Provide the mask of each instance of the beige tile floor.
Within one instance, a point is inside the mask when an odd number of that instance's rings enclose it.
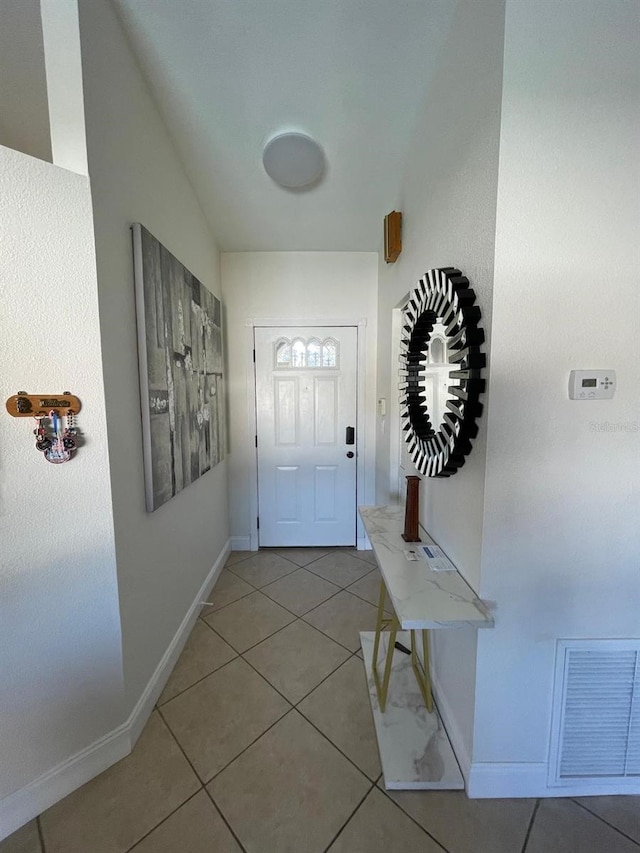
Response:
[[[605,797],[547,800],[468,800],[463,792],[384,792],[357,632],[374,629],[378,576],[371,554],[347,549],[291,549],[277,551],[233,552],[196,625],[133,753],[0,844],[0,853],[276,853],[616,853],[640,853],[640,797]]]

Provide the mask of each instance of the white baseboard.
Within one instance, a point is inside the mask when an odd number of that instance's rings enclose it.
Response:
[[[546,763],[490,763],[476,762],[471,767],[467,787],[467,793],[470,798],[503,798],[544,797],[557,796],[563,794],[556,794],[547,787],[548,768]]]
[[[546,763],[479,763],[472,764],[467,792],[470,798],[514,798],[577,797],[600,796],[625,794],[632,795],[640,795],[640,780],[631,778],[624,783],[600,782],[596,780],[576,780],[569,785],[553,786],[548,785],[548,767]]]
[[[229,550],[234,551],[244,551],[257,550],[257,545],[255,549],[252,546],[252,536],[233,536],[230,541],[231,545]]]
[[[468,789],[471,758],[450,706],[443,691],[436,675],[435,668],[431,665],[430,670],[433,694],[440,715],[465,781],[465,788]]]
[[[130,753],[131,749],[130,735],[126,722],[116,729],[20,789],[0,801],[0,841],[84,784],[107,769]]]
[[[231,540],[228,540],[202,585],[162,658],[125,724],[129,729],[131,737],[131,749],[135,745],[181,653],[202,608],[202,602],[207,600],[208,595],[219,575],[231,551]]]
[[[513,762],[472,762],[452,711],[435,673],[434,667],[431,667],[432,683],[434,698],[464,778],[468,798],[530,798],[563,797],[627,794],[640,794],[640,779],[630,779],[624,785],[585,780],[562,786],[548,786],[548,767],[546,762],[517,763]]]
[[[127,720],[117,728],[61,763],[19,790],[0,800],[0,841],[130,753],[142,731],[168,679],[200,612],[201,608],[224,565],[231,550],[231,539],[226,544],[206,578],[160,662]]]
[[[366,535],[357,538],[356,546],[357,550],[371,550],[371,545],[367,536]]]

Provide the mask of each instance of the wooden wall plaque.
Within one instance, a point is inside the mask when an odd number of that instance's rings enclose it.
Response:
[[[399,256],[402,250],[401,228],[402,226],[402,213],[397,211],[392,211],[384,217],[384,255],[386,263],[394,263]]]
[[[81,410],[81,402],[77,397],[66,392],[62,394],[27,394],[23,392],[19,392],[6,400],[6,410],[14,417],[33,417],[37,415],[48,415],[50,411],[54,410],[60,415],[64,415],[72,411],[75,416]]]

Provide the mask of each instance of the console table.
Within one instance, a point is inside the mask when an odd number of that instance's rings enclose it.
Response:
[[[361,638],[365,667],[386,788],[408,789],[417,788],[461,789],[464,782],[440,716],[432,701],[429,665],[428,630],[458,628],[465,625],[481,628],[493,628],[493,619],[486,607],[457,571],[433,572],[424,560],[408,561],[405,552],[416,550],[420,543],[407,543],[401,537],[404,521],[404,506],[360,507],[359,511],[382,576],[376,632],[361,632]],[[379,673],[380,650],[384,661],[384,674],[381,680]],[[393,613],[384,613],[388,601]],[[427,534],[422,542],[434,544]],[[420,632],[421,643],[417,641],[416,632]]]

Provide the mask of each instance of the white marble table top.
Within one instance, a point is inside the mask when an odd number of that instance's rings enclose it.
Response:
[[[433,572],[425,561],[408,561],[403,552],[413,548],[412,544],[404,541],[401,536],[404,526],[404,506],[365,506],[358,509],[374,552],[393,607],[402,629],[430,629],[459,627],[466,624],[479,628],[493,628],[494,622],[486,607],[458,572]],[[423,536],[423,542],[433,542],[428,536]]]

